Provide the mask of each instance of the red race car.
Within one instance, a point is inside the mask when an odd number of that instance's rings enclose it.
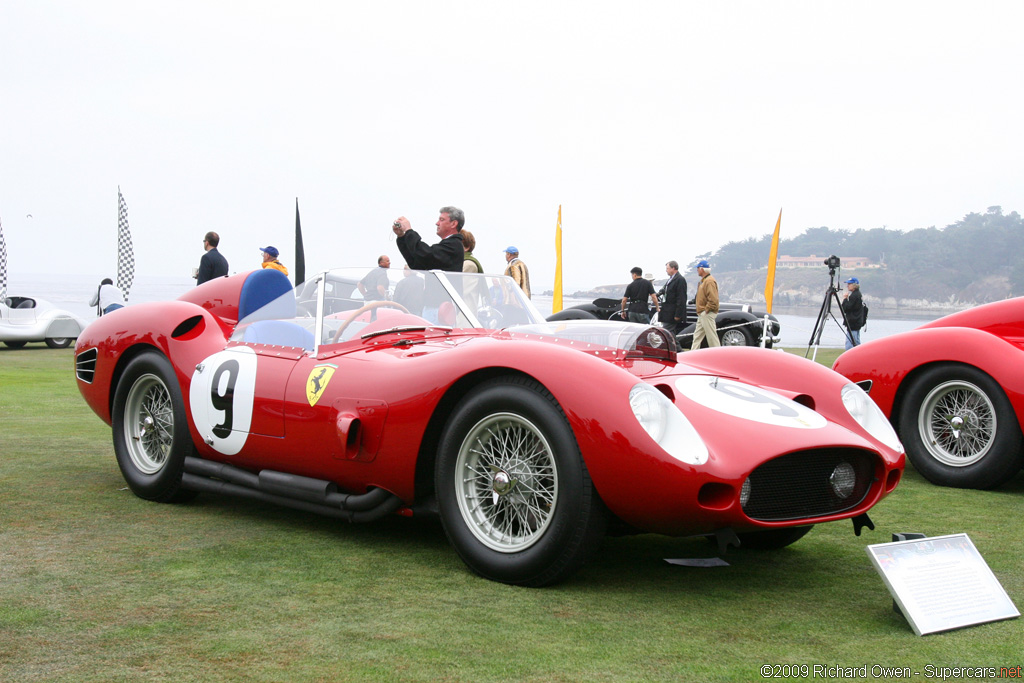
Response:
[[[1015,298],[962,311],[923,325],[911,331],[863,344],[840,355],[832,369],[869,388],[869,393],[899,432],[913,466],[928,480],[939,485],[983,489],[997,487],[1017,474],[1024,464],[1021,429],[1018,417],[1024,412],[1024,298]]]
[[[480,275],[366,269],[329,271],[295,289],[274,269],[215,279],[170,302],[135,305],[99,318],[80,335],[75,351],[77,384],[92,409],[111,426],[117,462],[133,493],[148,500],[178,503],[202,492],[241,496],[360,522],[395,514],[438,514],[452,545],[473,571],[500,582],[536,586],[557,582],[576,571],[609,530],[716,536],[720,546],[782,547],[802,537],[814,524],[852,518],[855,531],[872,524],[865,513],[898,484],[904,464],[902,447],[888,422],[863,390],[825,367],[788,354],[750,348],[689,352],[681,363],[665,330],[657,327],[599,321],[546,322],[510,278]]]

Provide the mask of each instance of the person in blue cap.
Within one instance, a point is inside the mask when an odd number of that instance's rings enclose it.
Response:
[[[289,273],[287,268],[278,260],[279,250],[271,245],[266,247],[261,247],[260,250],[262,253],[262,268],[272,268],[282,272],[286,277]]]
[[[848,326],[845,344],[846,350],[861,344],[860,333],[865,321],[865,308],[860,290],[860,285],[858,277],[852,277],[846,281],[847,291],[844,295],[842,306],[846,322]]]
[[[706,260],[700,260],[697,265],[697,272],[701,279],[697,289],[695,300],[697,316],[691,350],[698,350],[706,337],[709,348],[720,346],[720,342],[718,337],[716,320],[719,309],[719,296],[717,282],[710,272],[710,263]]]
[[[509,246],[504,251],[508,265],[504,273],[512,277],[513,279],[528,298],[532,298],[531,293],[528,269],[526,265],[519,257],[519,251],[517,247],[513,246]]]

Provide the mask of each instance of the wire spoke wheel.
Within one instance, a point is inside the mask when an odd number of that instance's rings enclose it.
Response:
[[[720,344],[723,346],[745,346],[752,345],[752,340],[746,331],[741,328],[732,328],[720,332]]]
[[[181,485],[185,458],[193,451],[181,390],[177,383],[173,367],[167,358],[155,352],[147,352],[139,355],[128,364],[116,387],[112,409],[112,433],[118,465],[133,494],[145,499],[160,502],[184,502],[194,497],[196,492],[183,489]]]
[[[985,457],[994,443],[997,430],[997,420],[995,407],[987,395],[975,385],[965,381],[949,381],[933,388],[925,397],[918,415],[919,429],[926,446],[934,458],[947,465],[958,467],[968,466]]]
[[[607,527],[607,511],[594,488],[571,426],[554,396],[534,380],[524,377],[502,376],[483,382],[464,395],[448,418],[439,443],[435,471],[435,486],[440,517],[448,538],[467,565],[480,576],[507,583],[526,586],[543,586],[557,582],[574,573],[597,548]]]
[[[500,552],[517,552],[528,548],[541,538],[553,518],[558,500],[558,476],[552,449],[541,430],[527,418],[511,413],[498,413],[487,416],[469,430],[458,453],[455,470],[457,499],[462,516],[473,535],[487,547]]]
[[[1014,408],[1000,384],[990,375],[977,368],[962,364],[942,363],[927,367],[911,379],[899,411],[899,433],[909,460],[926,479],[939,485],[966,488],[987,489],[997,487],[1017,474],[1024,463],[1024,440]]]
[[[125,406],[126,411],[124,425],[127,450],[133,464],[144,474],[152,474],[164,467],[171,453],[173,443],[174,421],[173,405],[167,388],[159,378],[150,373],[139,378],[130,389]]]

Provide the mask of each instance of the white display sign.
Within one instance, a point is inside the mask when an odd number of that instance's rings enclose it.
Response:
[[[867,546],[868,555],[903,614],[918,636],[955,629],[976,624],[1019,617],[1020,613],[966,534],[951,535],[901,541]]]

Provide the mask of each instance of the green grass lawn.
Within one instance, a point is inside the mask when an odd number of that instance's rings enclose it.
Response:
[[[866,555],[865,545],[889,541],[892,532],[968,533],[1017,606],[1024,605],[1024,476],[995,492],[934,488],[909,469],[898,489],[870,513],[877,528],[856,538],[849,522],[821,525],[794,546],[773,552],[729,551],[727,567],[698,569],[669,565],[664,558],[714,557],[716,549],[703,539],[674,539],[650,535],[607,539],[599,554],[568,582],[544,590],[511,587],[474,577],[449,546],[438,521],[394,518],[361,527],[294,511],[205,495],[181,507],[148,503],[127,492],[113,455],[109,429],[85,406],[74,385],[72,351],[31,348],[0,351],[0,557],[0,680],[7,681],[507,681],[754,681],[765,664],[910,667],[923,677],[927,666],[1016,666],[1023,663],[1024,621],[1012,620],[919,638],[892,609],[890,596]],[[835,355],[819,351],[818,361],[830,365]]]

